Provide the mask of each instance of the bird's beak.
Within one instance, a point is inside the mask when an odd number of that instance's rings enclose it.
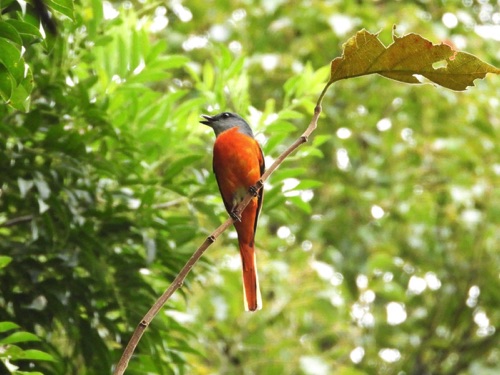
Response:
[[[206,121],[201,120],[200,123],[205,124],[203,125],[211,126],[211,124],[213,121],[214,120],[212,116],[205,115],[201,115],[205,120]]]

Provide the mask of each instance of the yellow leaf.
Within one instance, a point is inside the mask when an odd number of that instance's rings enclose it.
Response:
[[[344,44],[342,57],[338,57],[331,62],[331,75],[329,84],[343,79],[372,74],[379,74],[388,78],[407,83],[416,84],[421,83],[417,76],[422,76],[435,83],[450,89],[460,91],[474,85],[473,81],[478,78],[484,78],[487,73],[500,74],[500,69],[486,63],[470,54],[453,50],[450,46],[443,43],[436,45],[417,34],[408,34],[402,37],[398,37],[393,33],[393,43],[387,47],[378,39],[378,34],[372,34],[365,30],[361,30]],[[437,68],[436,65],[444,65]]]

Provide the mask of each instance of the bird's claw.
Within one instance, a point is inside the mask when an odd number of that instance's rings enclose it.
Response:
[[[236,222],[241,222],[241,216],[239,212],[235,210],[232,210],[230,213],[231,218]]]
[[[259,191],[257,187],[252,185],[253,186],[250,186],[249,191],[255,198],[258,194],[258,190]]]
[[[249,191],[254,197],[258,196],[258,193],[262,186],[263,185],[262,180],[259,180],[256,184],[249,187]]]

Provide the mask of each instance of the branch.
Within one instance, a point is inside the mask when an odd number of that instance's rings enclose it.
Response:
[[[9,227],[26,222],[32,221],[33,219],[33,215],[24,215],[26,216],[22,216],[18,217],[8,220],[0,225],[0,227]]]
[[[184,199],[186,198],[179,198],[172,201],[161,203],[155,204],[151,207],[154,209],[165,209],[178,205],[186,200]]]
[[[173,294],[178,289],[182,286],[186,277],[194,265],[208,248],[227,228],[233,224],[234,220],[230,217],[209,236],[205,240],[202,244],[191,257],[179,273],[167,290],[162,294],[143,318],[135,330],[121,357],[114,372],[114,375],[122,375],[125,371],[138,343],[144,332],[158,312]],[[326,90],[331,83],[329,83],[322,92],[315,108],[313,117],[309,125],[302,135],[280,155],[270,167],[265,172],[254,188],[253,193],[249,191],[242,202],[235,208],[235,213],[240,214],[254,197],[254,193],[260,190],[269,177],[283,162],[287,157],[301,145],[307,141],[309,136],[317,127],[317,123],[321,110],[321,102]]]
[[[137,345],[145,330],[159,311],[172,295],[178,289],[183,285],[184,280],[195,264],[210,245],[233,223],[233,219],[229,218],[212,233],[195,252],[184,266],[167,290],[162,294],[143,318],[136,328],[121,357],[114,372],[115,375],[119,375],[123,374],[127,367],[130,359],[134,352]]]

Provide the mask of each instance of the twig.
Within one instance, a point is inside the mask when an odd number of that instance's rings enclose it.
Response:
[[[32,221],[33,219],[33,215],[24,215],[26,216],[22,216],[8,220],[0,225],[0,227],[9,227],[26,222]]]
[[[119,375],[123,374],[128,365],[129,360],[134,352],[137,345],[145,330],[162,307],[173,294],[178,289],[183,285],[184,280],[195,264],[210,245],[233,223],[233,219],[231,217],[221,225],[209,236],[205,240],[202,244],[191,257],[179,273],[167,290],[162,294],[143,318],[135,330],[123,353],[121,358],[114,372],[115,375]]]
[[[184,280],[194,265],[199,259],[210,245],[233,223],[233,219],[230,217],[209,236],[205,240],[201,246],[196,251],[182,269],[169,287],[158,299],[144,317],[135,330],[123,353],[121,358],[116,367],[113,375],[122,375],[126,369],[129,361],[133,354],[137,345],[145,330],[162,307],[174,293],[178,289],[183,285]],[[257,183],[253,188],[253,192],[248,192],[244,199],[235,209],[235,213],[241,213],[253,198],[255,192],[257,192],[262,188],[264,183],[269,177],[282,163],[287,157],[301,145],[306,142],[311,133],[316,129],[319,116],[321,112],[321,102],[328,86],[321,93],[315,108],[313,117],[309,125],[302,135],[279,156],[274,162],[265,172]]]
[[[186,199],[183,198],[180,198],[167,202],[155,204],[151,207],[154,209],[166,209],[177,205],[181,203]]]

